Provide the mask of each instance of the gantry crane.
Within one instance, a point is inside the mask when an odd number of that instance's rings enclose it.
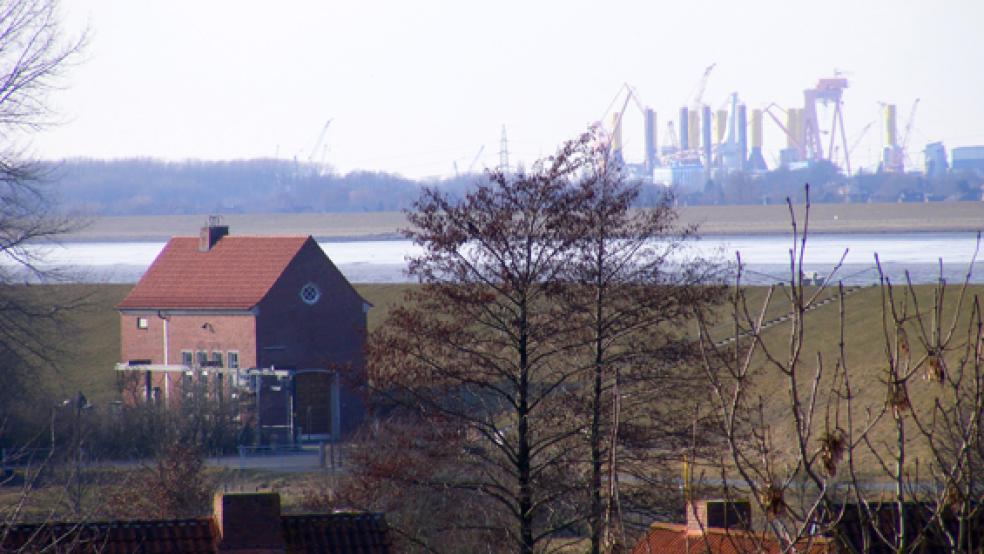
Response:
[[[908,144],[911,137],[911,132],[913,128],[915,115],[920,101],[917,97],[914,101],[908,117],[900,144],[900,150],[906,165],[909,165],[911,162],[908,155]]]
[[[691,110],[698,110],[701,108],[701,104],[703,97],[709,78],[709,76],[716,65],[716,62],[706,67],[694,90],[696,91],[692,95]]]
[[[322,145],[326,136],[329,127],[333,120],[333,118],[329,118],[323,126],[316,142],[307,159],[308,163],[312,163],[315,161],[315,157]],[[327,143],[321,152],[321,156],[318,161],[319,167],[323,165],[324,163],[327,151]]]

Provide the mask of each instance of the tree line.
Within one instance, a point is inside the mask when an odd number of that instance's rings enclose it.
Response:
[[[91,215],[153,215],[219,213],[318,212],[356,212],[399,211],[411,207],[423,188],[438,188],[457,198],[474,188],[478,173],[436,178],[412,179],[386,172],[358,171],[341,174],[320,166],[281,159],[259,159],[224,161],[193,160],[172,162],[148,158],[114,160],[72,159],[37,163],[47,186],[64,210]],[[712,178],[700,190],[687,192],[674,191],[678,202],[689,204],[746,204],[781,203],[786,196],[802,201],[802,182],[814,183],[813,201],[827,202],[980,200],[981,177],[972,173],[959,173],[931,179],[913,174],[866,173],[846,178],[832,165],[824,161],[812,167],[794,170],[780,169],[763,174],[736,173]],[[667,191],[661,186],[643,183],[634,204],[638,207],[656,206]]]
[[[474,187],[478,173],[417,180],[386,172],[355,171],[344,174],[310,164],[278,159],[260,159],[225,161],[190,161],[170,162],[146,158],[115,160],[78,159],[42,162],[38,164],[50,193],[58,200],[61,209],[87,215],[166,215],[170,214],[304,212],[359,212],[398,211],[409,208],[424,188],[437,188],[458,198]],[[639,203],[652,205],[658,202],[663,192],[654,186],[639,197]]]

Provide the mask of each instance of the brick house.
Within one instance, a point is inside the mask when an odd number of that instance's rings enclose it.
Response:
[[[243,424],[257,426],[264,441],[285,442],[301,439],[336,439],[361,421],[364,406],[356,390],[364,380],[364,345],[369,304],[354,289],[311,236],[234,236],[213,217],[198,237],[173,237],[129,294],[117,307],[121,318],[121,362],[116,367],[132,384],[127,402],[156,401],[172,406],[192,397],[242,404],[247,417]]]

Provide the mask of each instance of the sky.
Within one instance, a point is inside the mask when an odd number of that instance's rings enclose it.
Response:
[[[898,104],[901,131],[916,97],[920,100],[908,149],[918,162],[925,143],[941,139],[949,147],[984,143],[984,49],[979,45],[984,0],[853,0],[635,1],[377,1],[73,0],[62,5],[63,28],[68,37],[88,29],[89,46],[49,99],[61,122],[30,137],[30,151],[43,159],[152,157],[169,160],[274,157],[328,164],[341,173],[358,169],[393,172],[416,178],[449,175],[498,164],[502,127],[506,127],[510,164],[533,162],[602,118],[624,82],[633,86],[642,102],[656,110],[661,143],[667,139],[666,122],[690,101],[704,68],[713,63],[703,101],[717,110],[733,91],[750,107],[802,105],[802,90],[838,70],[851,81],[844,98],[844,115],[854,166],[873,167],[881,150],[881,124],[864,127],[880,117],[879,101]],[[625,116],[624,141],[628,159],[642,159],[642,117],[631,103]],[[770,167],[784,141],[777,126],[766,121],[765,158]]]

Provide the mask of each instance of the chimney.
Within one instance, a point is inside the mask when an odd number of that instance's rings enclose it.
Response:
[[[199,240],[199,251],[204,252],[208,252],[223,237],[229,234],[229,226],[221,224],[221,217],[216,215],[210,215],[206,226],[201,228]]]
[[[238,552],[244,554],[281,554],[287,551],[282,531],[280,497],[278,493],[217,493],[214,498],[213,516],[218,532],[218,552]]]
[[[750,529],[751,523],[751,506],[748,501],[722,500],[695,500],[686,504],[687,532],[693,534],[698,534],[711,529],[723,529],[746,530]]]

